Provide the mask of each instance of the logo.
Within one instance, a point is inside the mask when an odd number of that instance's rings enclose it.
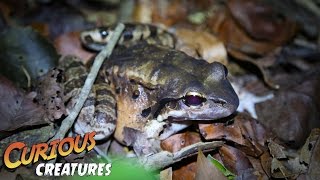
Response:
[[[22,165],[27,165],[38,162],[40,157],[45,161],[49,161],[55,159],[58,155],[63,157],[67,156],[72,153],[76,153],[78,154],[84,151],[91,151],[95,147],[96,143],[94,139],[96,132],[92,132],[90,133],[86,133],[83,138],[79,135],[75,137],[67,137],[61,140],[60,139],[54,140],[48,143],[42,143],[36,144],[31,147],[27,147],[26,143],[20,142],[15,142],[9,145],[6,149],[4,153],[4,163],[6,167],[10,169],[14,169]],[[111,163],[49,163],[39,163],[36,168],[36,174],[39,176],[70,176],[77,175],[82,176],[87,175],[108,176],[111,172]],[[18,151],[20,159],[14,161],[10,160],[10,154],[14,151]]]

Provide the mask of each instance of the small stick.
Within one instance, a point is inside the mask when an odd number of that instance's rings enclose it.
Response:
[[[174,153],[173,153],[166,151],[162,151],[156,154],[154,154],[150,156],[143,157],[139,160],[140,162],[146,169],[151,170],[158,170],[168,166],[182,160],[183,159],[191,156],[197,153],[200,148],[203,151],[213,150],[221,146],[225,143],[221,141],[214,141],[212,142],[201,142],[193,144],[189,146],[185,147],[178,151]]]
[[[81,90],[79,97],[74,107],[70,113],[62,122],[61,126],[55,135],[52,139],[53,140],[58,139],[62,139],[66,134],[73,124],[89,94],[91,90],[93,84],[97,76],[99,70],[104,60],[104,59],[109,58],[125,26],[122,23],[118,24],[111,38],[109,43],[107,45],[95,58],[94,62],[88,75],[85,81],[85,83]]]
[[[320,8],[318,8],[316,4],[311,0],[294,0],[298,3],[313,13],[319,18],[320,16]]]

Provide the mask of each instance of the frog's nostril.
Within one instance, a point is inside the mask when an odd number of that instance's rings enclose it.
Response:
[[[221,104],[223,107],[227,102],[225,100],[219,99],[211,99],[213,102],[217,104]]]

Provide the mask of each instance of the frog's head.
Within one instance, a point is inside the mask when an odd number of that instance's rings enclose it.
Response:
[[[199,64],[197,67],[201,68],[197,71],[189,70],[189,72],[176,74],[170,74],[174,77],[177,76],[173,83],[168,84],[169,89],[165,91],[166,93],[162,95],[163,99],[160,101],[160,105],[155,115],[158,120],[162,120],[169,119],[178,121],[181,120],[213,120],[223,118],[228,116],[235,112],[239,104],[239,99],[227,78],[228,73],[226,67],[220,63],[215,62],[211,64],[206,64],[202,67]],[[178,76],[183,76],[180,78],[176,78]]]
[[[92,30],[83,31],[80,36],[81,40],[81,43],[87,48],[91,50],[97,51],[101,51],[106,45],[110,40],[111,37],[113,33],[114,32],[112,27],[98,27],[100,28],[90,29]]]

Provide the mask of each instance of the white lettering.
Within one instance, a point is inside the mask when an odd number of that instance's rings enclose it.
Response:
[[[45,170],[44,175],[47,176],[52,176],[53,174],[53,170],[55,166],[55,165],[51,163],[47,163],[45,167]]]
[[[78,165],[78,163],[71,163],[72,170],[71,171],[71,176],[73,176],[76,169]]]
[[[45,164],[44,163],[40,163],[36,168],[36,175],[39,176],[43,176],[43,173],[41,172],[41,168],[45,166]]]
[[[55,165],[54,176],[60,176],[60,172],[62,164],[63,163],[56,163]]]
[[[105,163],[99,163],[98,166],[98,170],[97,175],[99,176],[103,176],[103,174]]]
[[[78,175],[80,176],[84,176],[86,174],[88,166],[88,164],[79,164],[78,167]]]
[[[66,163],[66,165],[65,163],[62,169],[60,174],[61,176],[65,175],[69,176],[70,174],[70,163]]]
[[[106,171],[105,176],[109,176],[111,172],[111,167],[112,167],[111,163],[108,163],[105,167],[105,168],[107,172]]]

